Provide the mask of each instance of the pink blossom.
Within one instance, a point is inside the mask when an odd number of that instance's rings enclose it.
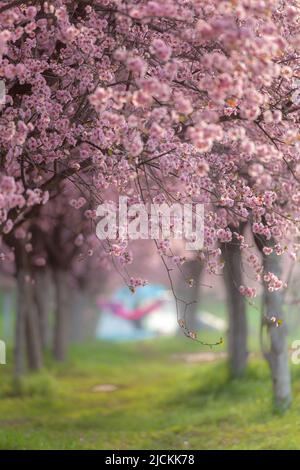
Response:
[[[150,50],[158,59],[163,61],[167,61],[170,59],[172,51],[171,47],[166,44],[162,39],[156,39],[153,40]]]

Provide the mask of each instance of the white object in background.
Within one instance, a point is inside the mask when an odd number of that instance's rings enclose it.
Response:
[[[161,294],[161,298],[165,302],[152,313],[148,315],[143,319],[143,323],[146,329],[155,333],[159,335],[174,335],[178,330],[178,326],[176,310],[176,305],[172,295],[169,291],[165,291],[165,292]]]
[[[132,321],[128,320],[122,318],[112,314],[104,310],[101,315],[96,329],[96,338],[111,341],[132,341],[145,339],[153,337],[153,332],[148,331],[144,328],[137,328]]]
[[[202,323],[203,324],[218,331],[225,331],[227,327],[227,325],[226,321],[219,317],[215,315],[208,312],[201,312],[200,315],[200,319]]]

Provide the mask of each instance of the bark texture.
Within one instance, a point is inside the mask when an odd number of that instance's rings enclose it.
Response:
[[[67,356],[67,352],[70,339],[70,300],[69,277],[68,272],[60,269],[56,269],[53,274],[55,287],[55,316],[54,339],[53,350],[55,359],[58,361],[65,361]]]
[[[270,292],[265,284],[264,289],[264,301],[265,311],[262,320],[262,330],[267,332],[269,348],[265,349],[262,342],[264,355],[270,367],[273,385],[274,400],[276,408],[283,410],[289,407],[291,400],[291,378],[289,366],[289,360],[287,342],[287,329],[283,307],[283,294],[281,290]],[[264,271],[275,273],[280,279],[281,273],[281,264],[280,257],[274,252],[270,255],[264,257]],[[281,325],[277,327],[271,319],[273,316],[282,321]]]
[[[200,323],[197,317],[197,313],[199,308],[200,288],[200,280],[203,267],[200,260],[196,259],[195,260],[191,260],[185,263],[184,268],[184,274],[187,281],[192,280],[191,286],[182,279],[180,283],[177,287],[177,291],[181,300],[183,300],[178,303],[178,307],[180,312],[180,318],[184,319],[186,323],[186,327],[190,330],[195,331],[199,329]]]
[[[16,324],[15,347],[14,355],[15,361],[15,375],[18,379],[24,371],[25,361],[24,359],[27,351],[28,366],[32,370],[37,370],[41,368],[43,364],[42,346],[40,333],[38,313],[34,299],[34,284],[28,256],[22,245],[16,245],[17,291],[17,309]]]
[[[247,365],[248,354],[247,343],[248,330],[247,326],[246,307],[244,298],[239,291],[239,287],[243,284],[242,261],[240,248],[237,240],[222,245],[223,258],[225,262],[224,271],[224,278],[227,296],[228,311],[229,315],[228,344],[229,363],[231,376],[234,378],[240,377],[244,372]]]
[[[49,296],[50,290],[50,278],[49,274],[46,269],[36,269],[35,272],[35,278],[34,293],[35,301],[38,313],[40,334],[41,338],[42,346],[44,349],[48,346],[49,340],[49,320],[50,300]]]

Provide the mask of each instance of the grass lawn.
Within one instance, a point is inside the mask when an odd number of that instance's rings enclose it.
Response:
[[[186,363],[179,355],[184,352],[198,352],[202,349],[196,344],[184,338],[177,337],[173,339],[160,339],[138,343],[110,344],[98,342],[73,347],[68,362],[63,365],[54,364],[51,360],[47,360],[47,371],[25,377],[18,394],[13,393],[10,365],[0,367],[0,449],[210,449],[300,449],[300,369],[293,365],[293,382],[294,400],[293,407],[283,416],[272,413],[271,385],[268,371],[263,361],[251,361],[246,377],[239,381],[228,381],[226,365],[223,360],[212,363]],[[103,391],[101,386],[110,384],[118,387],[113,391]],[[11,355],[9,351],[7,363],[11,363]]]

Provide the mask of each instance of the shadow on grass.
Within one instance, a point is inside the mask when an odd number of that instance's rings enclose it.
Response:
[[[199,366],[199,370],[193,377],[190,384],[188,384],[179,392],[172,394],[166,404],[167,407],[183,408],[188,407],[192,414],[202,409],[203,415],[207,414],[207,419],[210,420],[214,415],[217,420],[240,418],[243,422],[244,418],[251,422],[261,422],[274,416],[274,410],[272,404],[272,386],[267,365],[262,361],[254,361],[250,362],[243,377],[236,379],[231,379],[227,363],[223,361],[216,364],[205,365]],[[201,376],[201,384],[199,382]],[[200,367],[202,370],[200,374]]]

